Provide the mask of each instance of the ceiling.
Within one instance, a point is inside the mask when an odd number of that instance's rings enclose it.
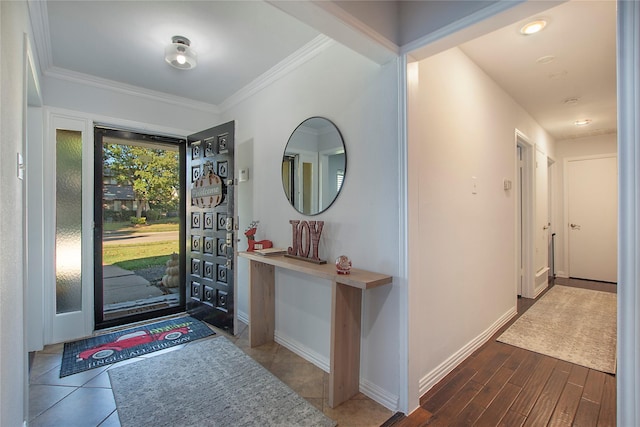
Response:
[[[527,111],[557,140],[601,134],[615,133],[617,129],[616,96],[616,1],[570,1],[531,17],[547,20],[547,26],[539,33],[527,36],[520,34],[520,27],[531,20],[526,19],[461,45],[460,48]],[[578,127],[573,123],[584,118],[592,120],[591,125]]]
[[[37,49],[48,49],[47,64],[40,64],[51,73],[83,78],[88,76],[215,105],[220,104],[319,36],[317,31],[263,1],[47,1],[43,12],[48,30],[48,45]],[[164,51],[174,35],[187,37],[198,57],[198,66],[190,70],[175,69],[164,61]]]
[[[313,28],[264,1],[64,1],[34,2],[41,16],[33,21],[42,35],[36,38],[36,47],[42,70],[46,75],[77,79],[115,86],[135,88],[223,108],[232,99],[294,58],[330,39]],[[547,27],[537,35],[523,36],[519,33],[522,21],[464,44],[459,47],[521,105],[556,139],[616,132],[615,0],[585,1],[573,0],[536,15],[549,21]],[[187,36],[198,55],[198,66],[191,70],[176,70],[164,62],[164,49],[174,35]],[[583,118],[592,119],[591,125],[579,128],[572,123]],[[552,62],[540,63],[539,58],[554,56]]]

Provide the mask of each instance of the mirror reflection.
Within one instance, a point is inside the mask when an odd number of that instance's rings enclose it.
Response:
[[[302,122],[294,131],[290,137],[285,149],[282,165],[282,177],[283,187],[288,200],[297,211],[306,215],[316,215],[326,210],[334,201],[340,192],[346,172],[346,154],[343,139],[338,129],[330,120],[320,117],[312,117]]]

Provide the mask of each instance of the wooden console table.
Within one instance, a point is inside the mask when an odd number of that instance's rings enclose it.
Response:
[[[330,362],[329,405],[333,408],[357,394],[359,390],[361,315],[362,290],[368,289],[392,283],[391,276],[366,271],[353,268],[349,275],[338,275],[334,264],[319,265],[278,255],[274,256],[264,256],[249,252],[239,252],[239,256],[250,259],[249,336],[251,348],[274,340],[275,322],[275,266],[332,281]]]

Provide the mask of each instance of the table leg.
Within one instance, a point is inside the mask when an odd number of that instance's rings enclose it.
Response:
[[[357,288],[334,282],[332,286],[331,336],[330,351],[329,406],[333,408],[357,394],[359,390],[360,356],[361,322],[361,306],[362,290]]]
[[[274,341],[275,321],[275,266],[251,260],[250,264],[249,317],[249,339],[251,348],[270,342]]]

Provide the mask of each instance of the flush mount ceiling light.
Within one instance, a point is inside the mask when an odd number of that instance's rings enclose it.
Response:
[[[540,19],[528,23],[523,26],[520,30],[520,33],[524,35],[531,35],[536,33],[544,29],[547,23],[545,20]]]
[[[592,120],[590,119],[583,119],[579,120],[576,120],[574,123],[577,127],[586,126],[592,123]]]
[[[195,68],[197,64],[197,54],[190,47],[190,41],[188,38],[181,36],[172,36],[172,43],[165,48],[165,61],[172,66],[176,68],[185,70]]]

